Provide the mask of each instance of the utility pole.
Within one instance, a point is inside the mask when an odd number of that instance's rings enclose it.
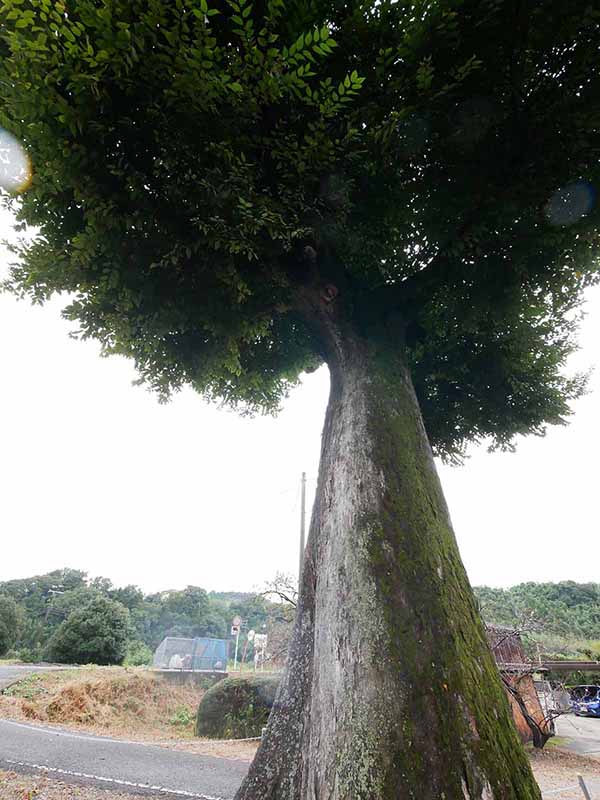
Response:
[[[237,660],[238,654],[239,640],[240,632],[239,627],[236,634],[235,646],[234,665],[234,671],[237,671]]]
[[[299,585],[298,583],[299,591],[301,585],[303,568],[305,544],[305,533],[306,511],[306,473],[302,471],[301,486],[301,507],[300,530],[300,540],[299,563]]]
[[[237,662],[239,643],[240,630],[243,622],[240,616],[237,615],[233,618],[231,630],[231,635],[236,635],[235,644],[234,667],[234,671],[238,670],[237,669]]]

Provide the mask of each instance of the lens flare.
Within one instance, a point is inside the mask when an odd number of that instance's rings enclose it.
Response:
[[[15,136],[0,127],[0,188],[11,194],[19,194],[23,192],[29,187],[32,176],[32,168],[30,159],[25,149]]]
[[[596,198],[596,193],[593,186],[588,181],[580,180],[568,184],[555,191],[547,202],[544,211],[547,219],[553,226],[568,226],[576,223],[591,212],[594,206]]]

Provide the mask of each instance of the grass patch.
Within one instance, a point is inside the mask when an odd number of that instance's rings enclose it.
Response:
[[[4,695],[10,697],[17,697],[29,700],[33,699],[40,694],[44,694],[48,691],[43,684],[43,676],[38,674],[31,674],[4,690]]]
[[[563,747],[567,744],[568,740],[563,737],[554,736],[548,740],[545,746],[546,748],[551,747]]]

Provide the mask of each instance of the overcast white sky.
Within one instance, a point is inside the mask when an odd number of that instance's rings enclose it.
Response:
[[[131,386],[136,374],[125,359],[100,359],[97,345],[68,339],[69,326],[60,316],[60,299],[40,308],[0,294],[0,580],[29,576],[67,565],[110,578],[116,585],[135,583],[148,592],[196,584],[209,589],[253,589],[277,573],[297,570],[300,473],[306,470],[312,491],[317,471],[321,429],[329,384],[326,369],[305,378],[278,418],[241,419],[231,412],[209,406],[191,391],[184,391],[165,407],[144,389]],[[599,544],[598,478],[600,370],[592,377],[590,394],[577,403],[570,427],[552,430],[547,437],[521,440],[516,454],[488,454],[483,447],[473,449],[466,467],[440,469],[464,561],[473,583],[505,586],[528,580],[598,580]],[[600,361],[600,288],[589,291],[588,314],[581,333],[582,348],[571,364],[572,369],[590,368]],[[0,218],[0,229],[9,234],[7,213]],[[2,254],[0,277],[6,272],[7,256]]]

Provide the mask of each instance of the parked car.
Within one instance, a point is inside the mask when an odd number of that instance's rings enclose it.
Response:
[[[600,717],[600,686],[596,685],[580,685],[570,689],[571,701],[571,708],[576,715],[581,716]]]

